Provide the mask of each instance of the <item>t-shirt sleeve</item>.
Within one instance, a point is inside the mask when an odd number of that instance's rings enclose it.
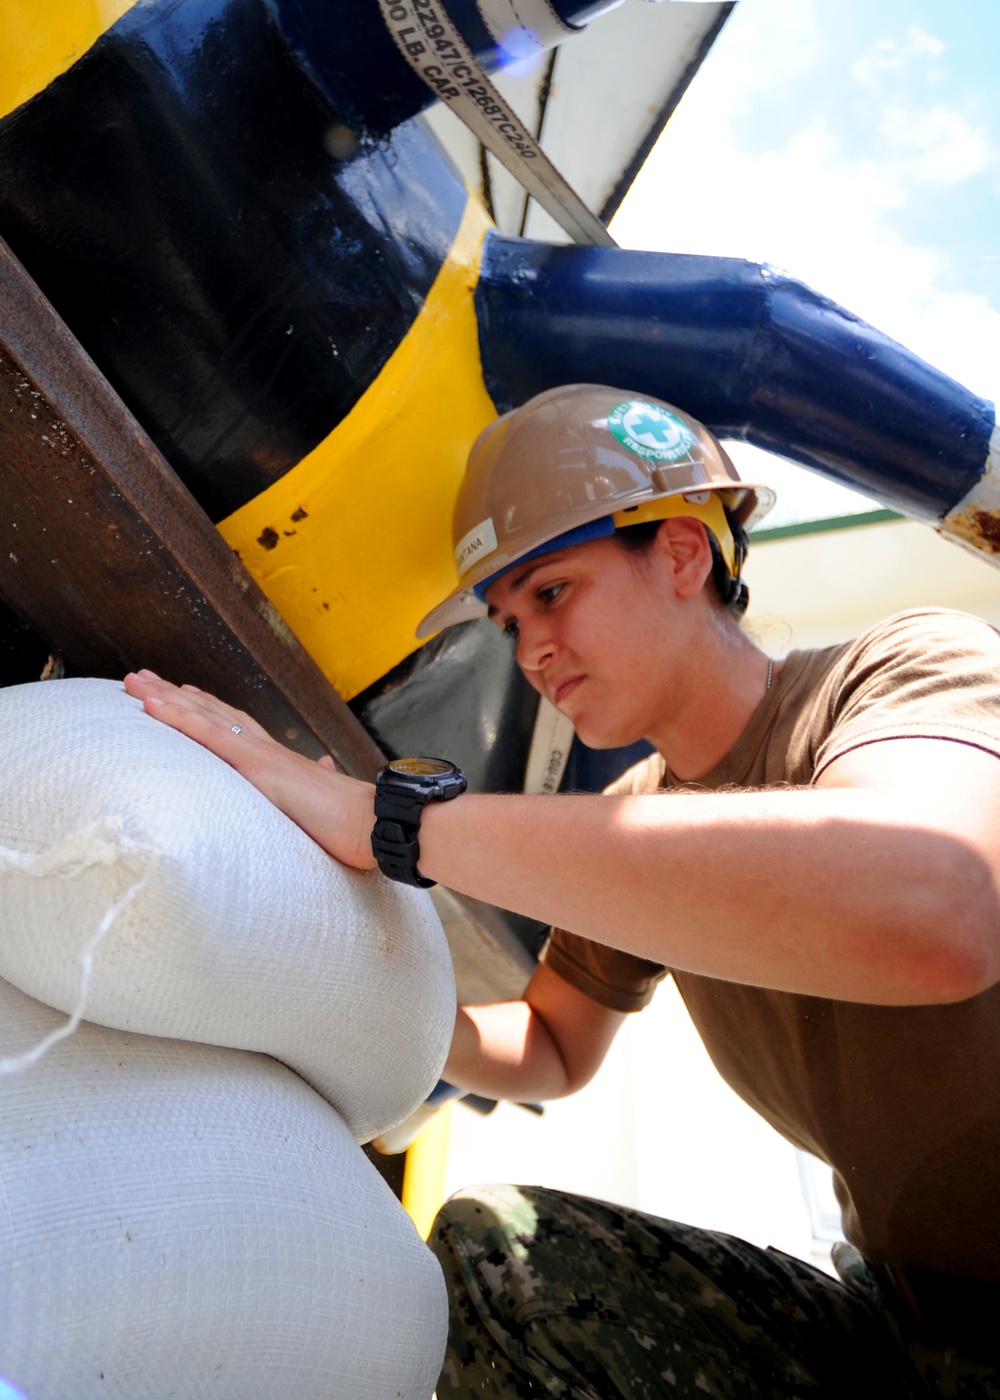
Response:
[[[909,737],[949,739],[979,747],[1000,757],[1000,632],[972,615],[941,610],[924,610],[899,614],[872,628],[846,649],[840,661],[831,697],[830,725],[816,755],[814,779],[834,760],[864,745],[884,740]]]
[[[657,985],[668,973],[661,965],[587,939],[563,929],[554,928],[540,955],[539,959],[571,985],[600,1004],[616,1011],[633,1012],[643,1009],[650,1001]],[[662,758],[655,754],[630,769],[605,790],[610,794],[622,793],[633,794],[654,791],[658,788],[664,771]]]
[[[631,954],[596,943],[562,929],[553,929],[540,956],[542,962],[571,985],[602,1005],[619,1012],[634,1012],[643,1009],[651,1000],[657,985],[667,975],[664,967]]]

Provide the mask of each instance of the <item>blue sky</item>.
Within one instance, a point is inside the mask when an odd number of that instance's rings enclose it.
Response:
[[[745,257],[779,265],[884,330],[980,394],[1000,400],[1000,93],[995,58],[1000,31],[1000,4],[991,0],[738,0],[735,11],[636,182],[612,228],[625,246]],[[734,454],[743,474],[766,472],[782,494],[774,523],[855,509],[862,503],[818,479],[740,446]]]

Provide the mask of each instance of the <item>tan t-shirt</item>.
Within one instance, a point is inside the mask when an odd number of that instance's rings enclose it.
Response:
[[[847,1235],[867,1258],[905,1268],[931,1268],[962,1277],[1000,1283],[1000,986],[959,1004],[913,1007],[862,1005],[744,986],[675,970],[674,979],[717,1068],[731,1086],[789,1140],[832,1164]],[[715,769],[687,789],[810,784],[832,760],[863,744],[902,737],[933,737],[969,744],[1000,756],[1000,634],[977,618],[930,609],[899,614],[842,647],[790,654],[740,739]],[[664,970],[656,965],[556,929],[542,955],[548,965],[580,990],[614,1009],[635,1010],[647,1003]],[[637,793],[683,787],[655,755],[626,774],[611,790]]]

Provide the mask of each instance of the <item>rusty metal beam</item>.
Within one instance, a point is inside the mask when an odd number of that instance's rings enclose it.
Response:
[[[0,242],[0,595],[63,656],[73,673],[118,678],[142,665],[209,690],[250,713],[277,738],[311,757],[329,751],[346,772],[370,779],[383,757],[377,746],[289,630],[160,453],[5,244]]]
[[[73,673],[116,678],[143,665],[206,689],[253,715],[275,738],[312,758],[328,751],[347,773],[370,780],[385,756],[284,623],[186,488],[2,240],[0,244],[0,596],[65,658]],[[522,986],[528,975],[524,951],[496,909],[452,893],[457,918],[448,924],[451,945],[498,990]]]

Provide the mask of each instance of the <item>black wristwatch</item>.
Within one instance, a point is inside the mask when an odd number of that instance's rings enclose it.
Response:
[[[371,839],[373,854],[383,875],[399,882],[424,888],[432,886],[435,882],[422,876],[417,868],[419,857],[418,832],[423,809],[428,802],[450,800],[466,791],[467,785],[465,774],[454,764],[442,759],[423,757],[394,759],[378,771],[375,782],[375,823]]]

